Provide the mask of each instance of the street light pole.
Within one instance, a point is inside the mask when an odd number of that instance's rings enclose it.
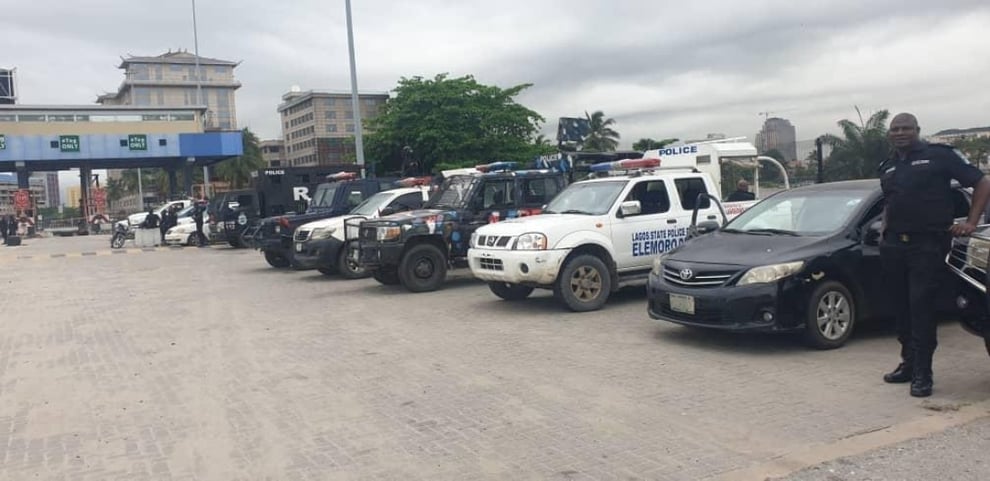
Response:
[[[351,14],[351,4],[350,0],[345,0],[346,18],[350,67],[352,107],[355,126],[355,140],[356,158],[357,164],[362,171],[364,171],[365,161],[363,148],[362,125],[357,83],[355,58]],[[371,169],[371,174],[374,175],[374,169]]]
[[[200,64],[200,59],[198,47],[198,32],[196,16],[196,0],[191,0],[192,6],[192,14],[194,37],[194,50],[196,75],[197,105],[205,105],[202,96],[202,74]],[[201,196],[205,198],[209,187],[209,168],[204,163],[203,168],[203,173],[204,181]],[[205,127],[206,118],[204,117],[201,121]],[[204,115],[209,110],[208,107]]]

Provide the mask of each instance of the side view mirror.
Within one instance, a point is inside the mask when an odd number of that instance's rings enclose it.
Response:
[[[394,214],[398,212],[396,208],[393,206],[385,206],[380,212],[380,216],[386,216]]]
[[[716,231],[720,228],[720,224],[718,222],[709,220],[701,222],[696,226],[697,235],[701,235]]]
[[[627,201],[620,204],[620,209],[619,211],[620,217],[625,217],[639,215],[641,212],[641,203],[637,199],[632,201]]]
[[[875,246],[879,245],[880,241],[882,225],[882,221],[877,220],[869,224],[867,231],[864,236],[863,239],[864,244],[868,245]]]

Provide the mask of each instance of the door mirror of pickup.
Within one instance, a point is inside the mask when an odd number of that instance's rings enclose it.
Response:
[[[697,235],[702,235],[716,231],[720,228],[720,224],[716,221],[704,221],[697,224]]]
[[[631,216],[639,215],[641,212],[641,203],[637,199],[632,201],[627,201],[620,204],[620,208],[618,213],[620,218]]]
[[[870,223],[863,237],[863,244],[871,246],[878,246],[880,242],[882,226],[882,220],[877,220],[871,223]]]

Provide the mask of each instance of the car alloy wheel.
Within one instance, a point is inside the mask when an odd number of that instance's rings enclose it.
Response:
[[[835,291],[831,291],[824,295],[819,302],[816,315],[818,328],[823,337],[831,341],[841,339],[851,325],[851,311],[849,302],[842,293]]]

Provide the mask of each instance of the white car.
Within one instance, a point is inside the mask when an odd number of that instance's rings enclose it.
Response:
[[[349,236],[345,235],[345,223],[374,218],[394,213],[420,209],[428,200],[430,192],[428,186],[398,188],[378,193],[368,198],[346,215],[323,219],[302,225],[294,232],[294,264],[297,269],[317,269],[322,273],[328,275],[339,273],[342,277],[350,279],[366,277],[367,273],[355,260],[348,257],[347,239],[356,239],[356,232]],[[357,227],[357,223],[347,226],[352,229]]]
[[[192,246],[197,245],[197,240],[195,235],[196,229],[194,218],[191,216],[195,209],[193,204],[177,213],[176,225],[172,227],[165,234],[165,245],[185,245]],[[205,235],[209,236],[208,225],[205,221],[203,229]]]
[[[155,208],[154,212],[161,218],[166,211],[174,206],[178,206],[179,209],[185,209],[193,205],[195,201],[191,199],[181,199],[183,200],[170,201]],[[135,229],[144,221],[149,212],[145,211],[143,212],[135,213],[128,216],[126,220],[117,221],[117,224],[121,224],[126,228]]]
[[[688,234],[696,204],[699,204],[697,221],[709,228],[717,227],[722,219],[717,203],[698,195],[720,192],[717,185],[707,173],[685,168],[676,170],[649,170],[631,175],[612,176],[573,183],[550,202],[541,215],[518,218],[482,226],[472,234],[468,255],[470,268],[474,276],[488,282],[493,293],[506,300],[523,300],[536,288],[552,289],[556,297],[574,311],[589,311],[601,308],[611,293],[621,287],[646,283],[654,258],[680,245]],[[733,217],[756,201],[730,204]],[[636,162],[659,161],[654,159],[640,160],[620,161],[616,165],[631,165]]]

